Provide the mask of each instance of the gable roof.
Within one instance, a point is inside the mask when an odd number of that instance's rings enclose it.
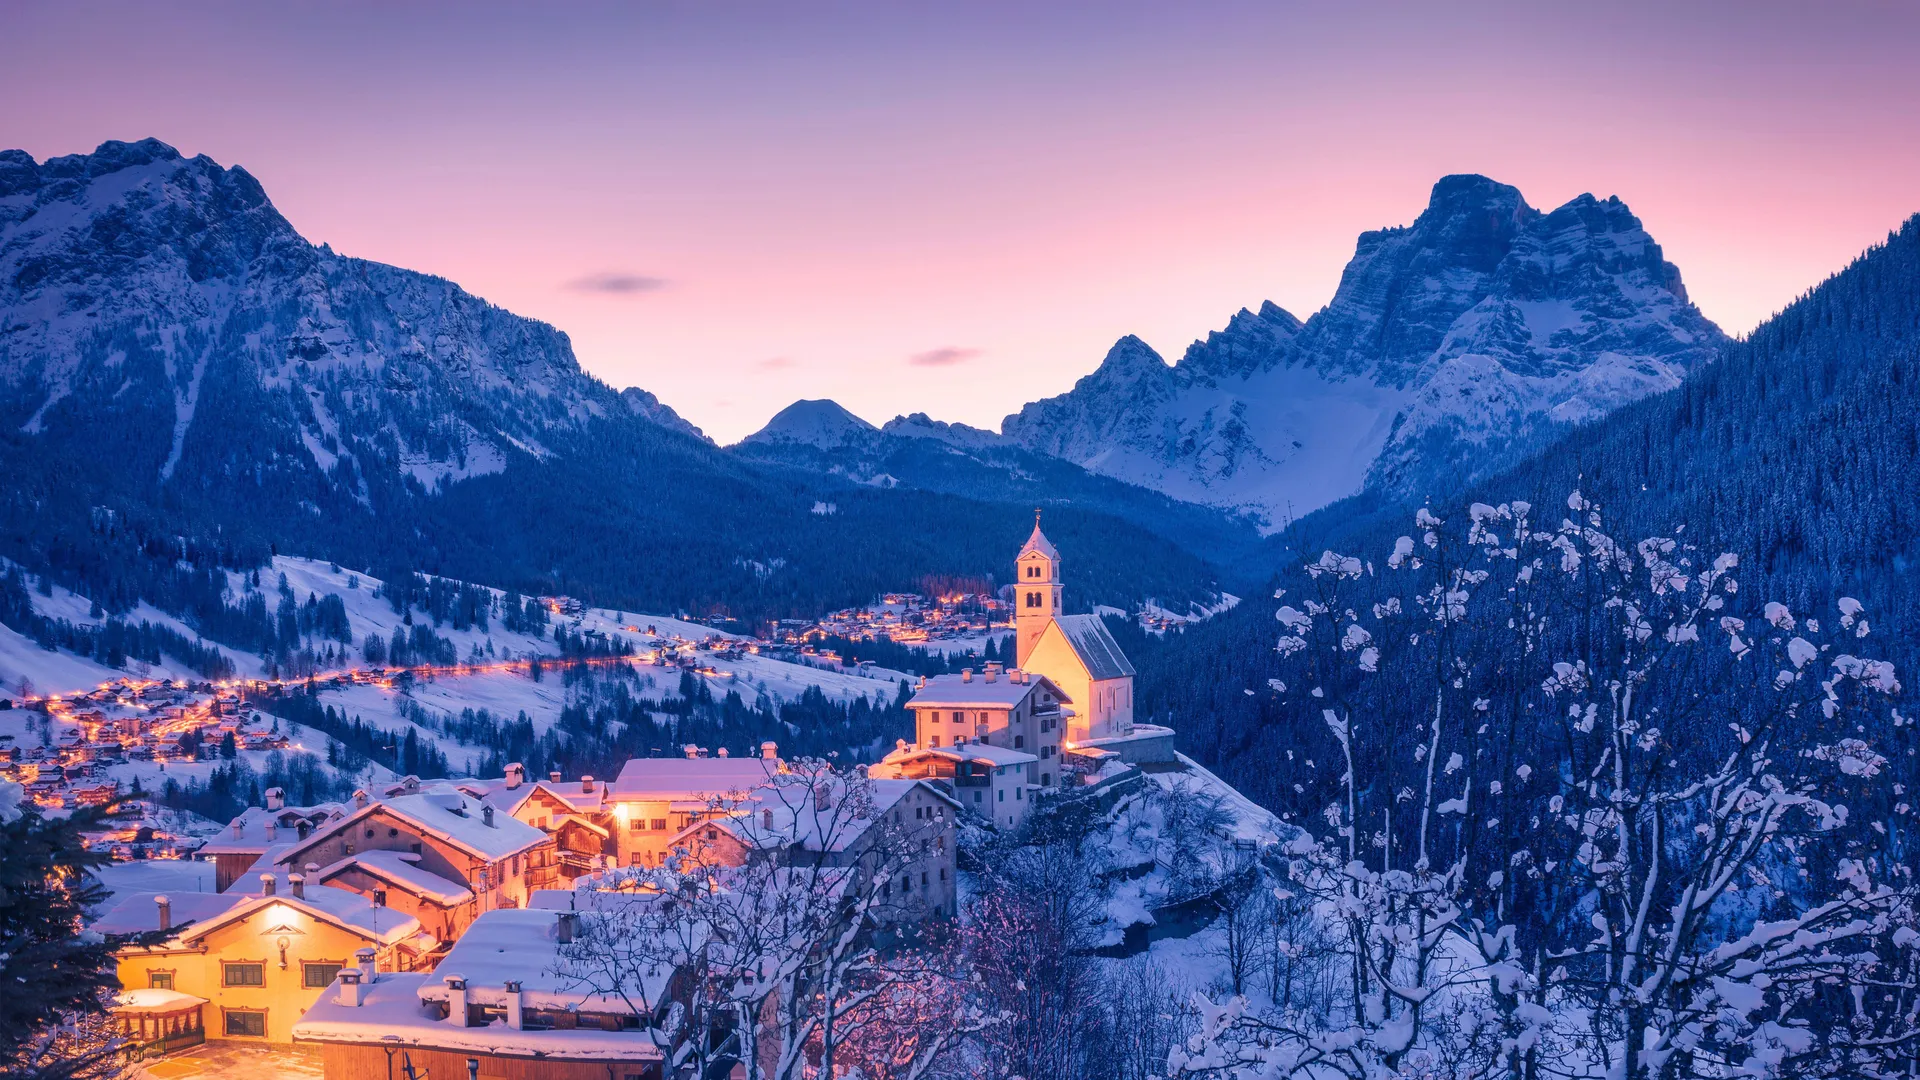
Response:
[[[1090,614],[1057,616],[1053,621],[1087,669],[1090,677],[1096,681],[1134,676],[1136,672],[1099,616]]]
[[[439,838],[489,863],[516,854],[547,840],[547,833],[501,812],[495,812],[492,825],[485,823],[481,802],[449,784],[437,784],[420,792],[377,801],[312,833],[309,837],[278,854],[276,861],[282,865],[294,861],[300,853],[357,825],[361,821],[384,811],[412,826],[424,836]]]
[[[421,857],[412,853],[376,849],[356,853],[339,860],[318,871],[311,880],[323,882],[350,870],[357,869],[419,897],[431,900],[443,907],[450,907],[473,899],[473,893],[462,883],[451,880],[427,870],[420,865]]]
[[[991,682],[978,673],[968,681],[958,674],[945,674],[928,677],[907,703],[908,707],[948,706],[990,708],[1014,708],[1023,702],[1039,686],[1044,684],[1059,702],[1071,701],[1061,688],[1043,675],[1028,672],[1026,682],[1015,682],[1005,672]]]
[[[289,806],[274,810],[258,807],[248,807],[232,820],[227,827],[198,850],[200,854],[263,854],[285,848],[298,840],[298,828],[303,823],[313,828],[346,815],[347,808],[343,803],[329,802],[309,807]]]
[[[222,927],[276,906],[284,906],[382,944],[403,940],[421,929],[416,919],[400,911],[374,907],[368,898],[346,889],[309,884],[301,897],[290,893],[230,892],[215,894],[182,894],[173,899],[172,941],[189,944]],[[156,893],[132,894],[91,927],[100,934],[148,933],[158,929]]]
[[[668,800],[678,797],[707,797],[750,790],[766,782],[778,766],[775,762],[755,757],[720,758],[659,757],[629,759],[613,782],[612,796],[615,800],[646,801]]]

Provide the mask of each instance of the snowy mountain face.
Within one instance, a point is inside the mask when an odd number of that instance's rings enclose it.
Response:
[[[608,416],[634,415],[686,433],[694,430],[644,390],[619,395],[582,372],[563,332],[494,307],[442,279],[336,254],[301,239],[249,174],[150,141],[104,144],[94,153],[36,161],[19,150],[0,153],[0,427],[52,441],[79,439],[110,416],[133,447],[117,465],[149,483],[263,468],[324,476],[367,502],[370,481],[410,479],[422,487],[503,470],[510,454],[548,455],[556,437]],[[236,424],[265,420],[266,459],[227,457]]]
[[[1256,510],[1273,526],[1371,486],[1404,496],[1483,475],[1565,426],[1590,421],[1640,397],[1673,387],[1690,368],[1711,358],[1726,338],[1688,302],[1679,274],[1621,201],[1584,195],[1547,214],[1529,207],[1514,188],[1477,176],[1450,176],[1436,184],[1428,207],[1411,226],[1363,233],[1332,302],[1303,325],[1270,302],[1258,312],[1243,310],[1171,366],[1137,337],[1121,338],[1098,368],[1066,394],[1028,405],[1004,421],[1004,433],[1023,445],[1190,501]]]

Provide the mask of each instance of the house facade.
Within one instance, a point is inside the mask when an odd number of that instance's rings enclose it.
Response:
[[[190,1020],[207,1039],[281,1043],[292,1041],[292,1026],[363,948],[371,951],[372,962],[389,969],[406,966],[422,944],[418,921],[400,912],[377,907],[365,897],[343,889],[309,885],[297,874],[285,882],[266,874],[257,891],[202,894],[130,894],[91,927],[124,943],[116,951],[117,974],[128,995],[118,1010],[124,1030],[151,1040],[185,1034]],[[157,1031],[143,1016],[164,1002],[170,1021]]]

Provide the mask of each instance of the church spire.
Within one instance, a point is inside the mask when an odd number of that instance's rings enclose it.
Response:
[[[1019,556],[1024,556],[1031,552],[1038,552],[1050,559],[1058,561],[1060,557],[1058,552],[1042,532],[1040,524],[1041,511],[1036,507],[1034,528],[1029,538],[1020,550]]]

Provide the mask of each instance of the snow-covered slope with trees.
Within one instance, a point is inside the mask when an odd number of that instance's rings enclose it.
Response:
[[[1548,213],[1529,207],[1516,189],[1479,176],[1448,176],[1435,185],[1429,207],[1409,226],[1364,233],[1331,304],[1303,324],[1273,304],[1240,313],[1171,366],[1137,337],[1122,337],[1098,368],[1064,395],[1030,404],[1004,421],[1003,432],[1021,444],[1190,501],[1259,511],[1274,526],[1373,485],[1401,494],[1486,474],[1564,426],[1590,421],[1645,395],[1674,387],[1689,369],[1712,358],[1725,336],[1689,302],[1677,271],[1621,200],[1581,196]]]

